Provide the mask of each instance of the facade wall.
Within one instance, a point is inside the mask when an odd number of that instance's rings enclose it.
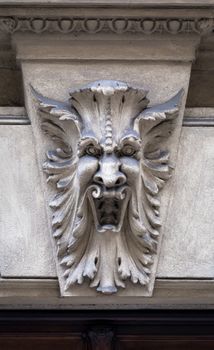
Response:
[[[37,3],[23,2],[2,5],[2,14],[0,18],[1,42],[0,63],[0,152],[1,158],[0,185],[0,242],[0,304],[2,308],[14,307],[79,308],[93,308],[94,302],[97,308],[109,308],[192,307],[213,308],[214,253],[213,214],[214,129],[213,68],[213,2],[194,2],[169,4],[133,2],[128,8],[125,3],[95,3],[62,4],[50,3],[39,8]],[[48,221],[47,196],[42,169],[42,161],[48,146],[39,133],[39,118],[35,111],[29,85],[33,84],[43,95],[63,101],[67,98],[69,88],[78,88],[86,83],[100,79],[122,80],[150,89],[149,96],[151,106],[163,102],[181,87],[185,89],[184,99],[178,124],[170,146],[175,169],[161,196],[163,207],[162,241],[159,246],[157,268],[153,273],[155,280],[153,295],[148,298],[130,286],[118,297],[113,295],[106,296],[75,290],[75,296],[60,298],[58,279],[62,278],[56,263],[55,250]],[[73,21],[77,28],[72,30]],[[102,23],[104,29],[97,29]]]

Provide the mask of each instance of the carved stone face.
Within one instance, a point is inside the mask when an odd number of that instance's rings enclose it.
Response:
[[[151,268],[156,250],[160,224],[160,203],[158,195],[165,182],[170,177],[169,152],[162,149],[164,139],[171,134],[173,121],[178,114],[178,105],[182,92],[164,104],[148,108],[147,92],[130,86],[123,82],[115,81],[97,81],[81,89],[72,91],[69,103],[62,103],[48,99],[34,92],[38,101],[43,119],[42,128],[53,140],[55,148],[47,153],[47,161],[44,165],[44,170],[48,175],[48,181],[52,182],[56,193],[49,205],[53,211],[52,221],[53,235],[56,241],[59,263],[64,268],[65,290],[69,291],[73,284],[90,280],[90,287],[96,287],[97,291],[108,294],[116,292],[118,287],[125,288],[124,280],[129,279],[134,283],[139,283],[144,286],[149,286]]]
[[[87,178],[88,193],[87,193],[90,203],[97,232],[111,231],[116,232],[120,231],[124,220],[124,216],[127,209],[127,205],[131,195],[131,189],[135,184],[140,175],[141,141],[134,131],[127,137],[125,136],[120,140],[110,145],[110,137],[108,146],[105,141],[96,140],[89,136],[80,141],[78,151],[79,159],[79,163],[77,172],[80,179]],[[109,134],[112,133],[109,125]],[[91,170],[89,175],[89,169]]]
[[[140,161],[142,153],[142,143],[140,137],[139,130],[134,129],[133,119],[136,107],[130,110],[130,102],[138,101],[137,112],[147,105],[146,92],[142,90],[133,89],[129,89],[126,83],[120,82],[105,81],[101,82],[98,81],[90,85],[85,88],[71,94],[71,103],[81,116],[83,121],[80,139],[78,143],[77,155],[79,159],[77,167],[77,173],[81,182],[80,186],[87,192],[86,197],[88,198],[93,216],[94,224],[97,232],[103,232],[107,231],[120,232],[124,221],[124,218],[131,195],[133,186],[138,182],[141,175],[140,166]]]

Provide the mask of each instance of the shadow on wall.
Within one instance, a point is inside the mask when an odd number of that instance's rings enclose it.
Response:
[[[21,71],[17,68],[9,67],[0,67],[0,106],[23,106],[24,104],[23,88],[22,77]]]
[[[208,70],[202,70],[194,69],[194,65],[191,73],[189,89],[187,99],[186,107],[214,107],[213,90],[214,92],[214,69],[212,72]]]

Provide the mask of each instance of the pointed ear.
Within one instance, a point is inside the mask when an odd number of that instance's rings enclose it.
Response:
[[[39,111],[45,113],[46,117],[53,117],[59,120],[60,121],[71,121],[75,123],[78,130],[80,131],[82,124],[80,115],[78,113],[72,106],[67,103],[62,102],[54,100],[48,98],[43,96],[39,93],[31,86],[30,85],[32,94],[39,106]]]
[[[171,120],[175,119],[178,115],[180,106],[184,92],[182,88],[176,95],[166,102],[152,107],[147,108],[140,113],[135,120],[134,125],[138,126],[140,130],[144,126],[147,131],[149,130],[160,123],[164,121]]]

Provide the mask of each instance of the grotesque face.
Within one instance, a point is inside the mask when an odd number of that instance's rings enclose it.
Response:
[[[113,143],[111,126],[109,122],[107,130],[109,135],[108,140],[96,140],[90,136],[80,140],[78,153],[79,157],[78,174],[80,179],[85,177],[88,181],[88,190],[87,194],[93,215],[95,227],[98,232],[112,231],[116,233],[120,231],[124,220],[124,216],[127,209],[127,205],[131,195],[131,189],[135,184],[140,175],[141,141],[139,137],[134,132],[127,137],[125,136],[121,139]]]
[[[98,81],[79,91],[71,93],[71,101],[72,105],[84,120],[82,127],[80,139],[78,143],[77,154],[79,159],[77,172],[81,187],[88,193],[85,196],[89,201],[95,227],[97,232],[103,232],[107,231],[120,232],[123,224],[125,215],[132,191],[131,188],[139,182],[140,174],[140,162],[142,151],[142,143],[140,137],[139,130],[134,130],[134,119],[137,113],[147,105],[146,92],[142,90],[133,89],[129,89],[125,83],[108,81],[100,82]],[[130,109],[130,105],[137,102],[134,110]]]
[[[178,113],[178,105],[182,92],[166,103],[149,109],[145,90],[133,88],[125,83],[117,81],[97,81],[79,90],[72,91],[70,101],[66,104],[48,99],[34,92],[38,101],[43,119],[42,128],[52,139],[55,149],[48,152],[44,170],[48,175],[48,181],[53,182],[56,194],[49,204],[53,211],[52,219],[53,235],[57,245],[57,255],[64,274],[65,286],[65,294],[76,283],[80,284],[90,279],[90,287],[96,287],[97,291],[108,294],[116,292],[118,287],[125,288],[124,280],[129,279],[134,283],[139,283],[144,286],[149,286],[151,268],[156,250],[160,224],[159,202],[158,193],[170,175],[169,156],[168,151],[159,148],[163,141],[171,132],[173,121]]]

